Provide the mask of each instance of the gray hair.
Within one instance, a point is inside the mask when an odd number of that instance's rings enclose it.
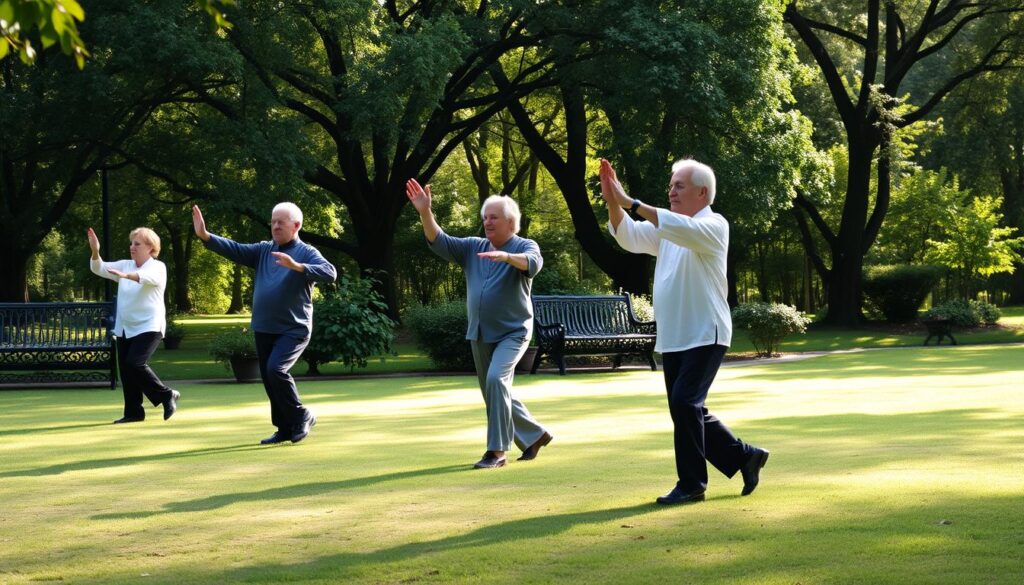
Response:
[[[493,203],[498,203],[501,207],[501,213],[507,219],[512,220],[513,233],[519,234],[520,228],[521,213],[518,204],[510,197],[502,195],[493,195],[484,200],[480,210],[481,219],[484,219],[484,212],[487,206]]]
[[[280,210],[285,210],[288,214],[291,220],[300,224],[300,228],[303,221],[303,214],[299,207],[293,203],[289,202],[281,202],[273,207],[272,214]]]
[[[691,169],[690,180],[695,186],[707,188],[708,200],[708,205],[713,204],[716,193],[716,178],[712,168],[693,159],[686,158],[676,161],[672,166],[672,173],[674,174],[684,169]]]

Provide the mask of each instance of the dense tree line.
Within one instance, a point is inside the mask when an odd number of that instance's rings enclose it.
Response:
[[[475,205],[488,194],[505,191],[522,202],[526,229],[552,259],[537,286],[553,291],[622,289],[640,293],[650,291],[650,259],[621,252],[606,234],[594,177],[596,157],[613,158],[631,194],[662,205],[670,161],[689,154],[719,170],[719,208],[733,224],[730,270],[731,300],[780,300],[810,311],[827,305],[829,322],[855,326],[862,317],[861,272],[866,263],[939,261],[939,244],[954,237],[951,219],[928,213],[930,198],[961,184],[965,195],[956,202],[970,216],[974,199],[987,196],[999,229],[1024,223],[1021,119],[1022,7],[1009,0],[905,2],[872,0],[802,1],[505,0],[428,2],[323,0],[303,3],[251,2],[225,9],[230,25],[213,34],[202,3],[188,2],[93,2],[78,29],[90,55],[84,68],[54,49],[39,51],[34,63],[0,59],[0,271],[0,300],[95,294],[94,284],[75,262],[80,231],[98,222],[99,170],[106,168],[114,184],[115,239],[135,224],[150,224],[163,234],[172,276],[171,303],[181,310],[245,304],[246,276],[197,255],[185,210],[201,201],[213,231],[245,239],[261,238],[271,203],[293,199],[308,212],[303,236],[351,271],[373,276],[393,315],[404,305],[458,295],[458,274],[426,253],[401,188],[408,176],[434,183],[445,227],[470,234],[479,229]],[[1008,231],[1004,265],[1015,266],[1013,231]],[[1024,293],[1019,276],[1005,285],[1019,302]],[[991,283],[953,271],[980,289]]]

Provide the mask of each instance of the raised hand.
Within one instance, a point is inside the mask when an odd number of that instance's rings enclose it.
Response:
[[[198,205],[193,205],[192,210],[192,215],[194,230],[196,234],[201,240],[205,241],[209,240],[210,236],[206,229],[204,219]]]
[[[300,272],[304,272],[305,268],[302,264],[295,261],[292,257],[285,253],[279,252],[271,252],[271,255],[276,257],[275,264]]]
[[[617,176],[609,161],[601,158],[599,174],[601,187],[601,193],[603,198],[609,206],[628,207],[633,202],[625,192],[617,178]]]
[[[99,259],[100,243],[93,229],[91,227],[87,229],[87,235],[88,241],[92,254],[93,259]]]
[[[414,179],[408,179],[406,186],[406,194],[412,204],[417,211],[422,214],[431,209],[432,197],[429,184],[424,188]]]

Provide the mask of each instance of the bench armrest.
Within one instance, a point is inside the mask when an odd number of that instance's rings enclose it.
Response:
[[[566,333],[566,329],[564,325],[560,323],[550,325],[546,325],[535,321],[535,334],[538,340],[538,345],[546,347],[549,347],[563,343]]]

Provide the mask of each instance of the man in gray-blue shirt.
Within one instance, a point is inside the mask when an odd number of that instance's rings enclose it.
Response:
[[[467,305],[468,327],[466,337],[470,342],[480,386],[485,402],[488,421],[487,450],[475,468],[497,468],[507,464],[506,454],[513,442],[524,452],[519,460],[532,460],[553,438],[531,415],[525,406],[510,394],[515,366],[526,351],[532,332],[532,305],[530,296],[532,280],[541,269],[543,262],[537,242],[517,236],[520,219],[519,206],[509,197],[493,196],[484,201],[481,209],[485,238],[474,237],[458,238],[445,234],[432,214],[430,186],[423,187],[413,178],[407,182],[407,196],[419,214],[431,250],[446,260],[457,263],[463,267],[467,284]]]
[[[207,232],[200,208],[193,206],[192,213],[195,232],[206,248],[235,262],[256,269],[251,326],[255,335],[261,375],[271,406],[272,422],[277,430],[260,444],[273,444],[289,441],[296,443],[304,439],[317,419],[302,403],[290,370],[308,344],[312,329],[312,294],[314,282],[334,282],[337,275],[336,268],[313,247],[301,241],[298,236],[303,219],[301,210],[295,204],[284,202],[273,207],[271,220],[272,240],[249,244],[242,244]]]

